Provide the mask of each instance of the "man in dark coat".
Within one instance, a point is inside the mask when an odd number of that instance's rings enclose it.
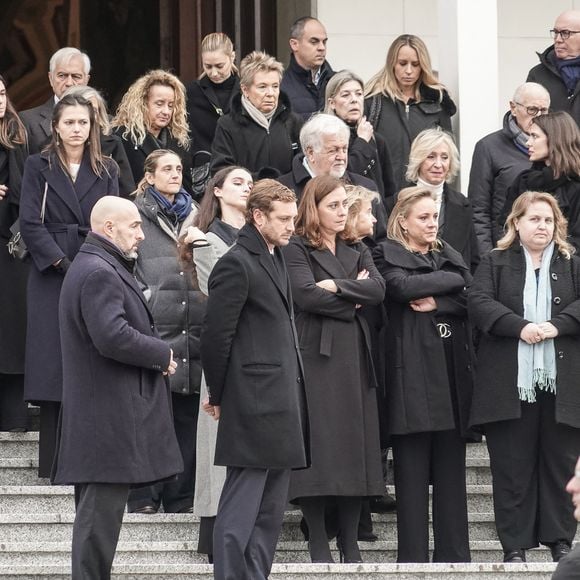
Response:
[[[474,150],[469,181],[468,196],[473,208],[474,224],[480,251],[482,255],[492,250],[503,234],[499,221],[509,188],[521,172],[531,167],[526,144],[529,138],[527,131],[535,116],[548,112],[550,105],[550,96],[546,89],[537,83],[528,82],[517,87],[510,103],[510,110],[504,115],[503,128],[484,137],[477,142]]]
[[[87,85],[90,77],[90,62],[89,57],[78,49],[73,47],[64,47],[54,53],[49,62],[48,79],[54,94],[43,104],[37,107],[22,111],[20,116],[28,135],[28,146],[30,154],[39,153],[51,138],[51,122],[54,105],[68,88],[75,85]]]
[[[580,10],[568,10],[558,15],[553,28],[550,32],[554,40],[554,44],[549,47],[542,53],[537,53],[541,63],[531,69],[528,74],[527,81],[537,82],[547,89],[551,98],[551,111],[567,111],[580,125],[580,100],[578,96],[580,89]]]
[[[299,200],[306,185],[312,177],[323,175],[330,175],[342,180],[348,184],[359,185],[376,192],[376,184],[369,178],[347,171],[350,130],[344,122],[334,115],[320,113],[316,115],[304,124],[300,132],[300,143],[303,153],[294,157],[291,171],[281,176],[278,181],[293,190]],[[377,219],[374,239],[379,240],[386,238],[386,212],[383,202],[380,200],[373,204],[373,213]]]
[[[255,184],[247,203],[247,223],[239,232],[237,244],[217,262],[210,277],[207,313],[201,339],[201,356],[210,397],[203,408],[219,421],[215,458],[215,464],[228,467],[214,528],[214,575],[215,579],[266,580],[270,572],[287,498],[290,470],[308,466],[307,420],[302,365],[295,326],[290,286],[285,264],[278,247],[287,245],[294,230],[294,219],[297,214],[296,199],[292,191],[273,180],[262,180]]]
[[[183,465],[173,426],[169,387],[162,374],[174,374],[176,366],[170,347],[158,337],[145,297],[133,274],[137,246],[143,238],[140,215],[135,205],[128,200],[107,196],[97,202],[91,214],[91,232],[69,269],[62,288],[60,307],[61,337],[63,353],[63,395],[60,439],[53,480],[56,484],[74,484],[77,511],[73,528],[72,553],[72,577],[76,580],[109,578],[128,494],[130,487],[167,479],[182,471]]]
[[[326,46],[328,38],[325,27],[319,20],[309,17],[302,17],[295,21],[291,28],[289,42],[292,53],[291,53],[289,65],[282,79],[281,89],[290,98],[294,111],[306,120],[313,114],[324,109],[326,85],[334,73],[330,65],[326,60]]]

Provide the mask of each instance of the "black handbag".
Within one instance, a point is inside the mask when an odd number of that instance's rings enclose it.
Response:
[[[194,198],[198,201],[203,197],[207,184],[211,177],[210,171],[211,153],[204,150],[200,150],[193,155],[192,162],[191,176],[192,184],[192,191]],[[202,163],[196,165],[196,160],[198,157],[207,159]]]
[[[13,258],[18,259],[22,261],[28,258],[29,252],[27,247],[21,235],[19,217],[9,229],[12,234],[7,244],[8,251]],[[48,184],[45,183],[40,215],[41,223],[44,223],[44,221]]]

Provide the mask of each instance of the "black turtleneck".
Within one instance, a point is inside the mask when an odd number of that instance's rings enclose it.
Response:
[[[134,275],[135,263],[136,263],[135,259],[129,258],[114,244],[102,236],[93,232],[89,232],[86,239],[85,243],[99,247],[103,249],[120,263],[130,274]]]

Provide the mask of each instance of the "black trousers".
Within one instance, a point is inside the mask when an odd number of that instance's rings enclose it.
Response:
[[[566,556],[559,562],[555,571],[552,577],[552,580],[580,580],[580,545],[577,545],[570,554]]]
[[[214,527],[213,552],[214,556],[214,580],[267,580],[271,569],[277,543],[283,521],[284,511],[287,504],[290,470],[227,467],[227,474],[220,500]]]
[[[0,431],[21,430],[26,430],[28,427],[28,406],[23,397],[24,379],[24,375],[20,374],[0,374]]]
[[[199,394],[183,395],[172,392],[173,418],[174,426],[177,439],[183,459],[184,467],[183,472],[169,482],[134,489],[129,493],[128,511],[132,512],[139,508],[150,505],[157,508],[162,504],[166,513],[174,513],[184,511],[193,507],[195,481],[196,455],[196,439],[199,408]]]
[[[61,407],[61,402],[43,401],[38,404],[40,404],[39,450],[39,463],[38,474],[40,478],[50,478],[56,453],[58,424]]]
[[[456,430],[441,431],[392,436],[396,498],[397,502],[398,562],[429,562],[429,483],[433,484],[433,525],[434,545],[433,562],[467,562],[471,560],[469,544],[465,463],[465,441]]]
[[[124,510],[129,490],[129,484],[109,484],[88,483],[75,485],[75,491],[76,513],[73,527],[72,548],[72,580],[106,580],[110,578],[112,565],[121,528]]]
[[[493,495],[496,527],[504,551],[534,548],[541,544],[550,544],[561,539],[571,543],[574,537],[577,524],[573,516],[573,504],[564,488],[574,470],[580,448],[580,430],[555,422],[555,395],[539,391],[535,403],[521,403],[521,418],[487,424],[485,430],[493,481]]]

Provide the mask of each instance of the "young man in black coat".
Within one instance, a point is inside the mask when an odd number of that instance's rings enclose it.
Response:
[[[138,245],[143,238],[139,212],[131,201],[106,195],[96,203],[91,213],[91,231],[68,271],[63,284],[59,311],[63,361],[63,392],[60,439],[53,477],[54,484],[75,484],[76,513],[72,543],[72,577],[81,580],[109,578],[130,487],[147,484],[173,477],[184,469],[173,426],[169,386],[163,375],[174,373],[176,366],[170,347],[158,338],[145,296],[132,273]]]
[[[204,410],[219,421],[215,457],[215,464],[228,467],[214,528],[214,575],[216,579],[264,580],[269,576],[287,499],[290,470],[308,466],[307,419],[302,365],[294,321],[293,305],[287,271],[279,247],[287,245],[294,231],[294,219],[297,214],[296,198],[290,190],[272,179],[255,183],[247,203],[247,223],[239,232],[237,243],[218,262],[210,275],[206,318],[201,338],[201,355],[210,399],[204,403]]]

